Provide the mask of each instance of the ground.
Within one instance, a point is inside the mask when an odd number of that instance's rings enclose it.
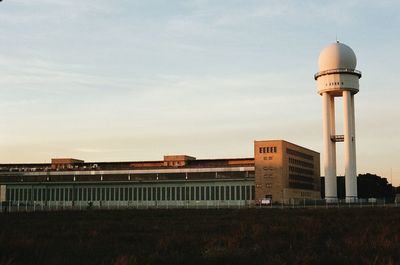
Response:
[[[150,210],[77,211],[0,214],[0,265],[55,264],[113,264],[117,265],[140,264],[211,264],[400,264],[400,208],[342,208],[338,209],[188,209]]]

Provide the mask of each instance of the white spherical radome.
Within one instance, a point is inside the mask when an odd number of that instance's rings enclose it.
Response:
[[[356,56],[353,50],[348,46],[342,43],[337,42],[329,45],[322,50],[319,57],[319,72],[330,70],[339,69],[350,69],[354,70],[356,68],[357,62]]]

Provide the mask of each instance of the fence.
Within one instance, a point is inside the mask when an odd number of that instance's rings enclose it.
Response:
[[[107,201],[94,203],[90,201],[80,201],[73,205],[67,202],[52,201],[44,202],[20,201],[6,201],[1,203],[0,213],[13,212],[25,212],[48,211],[81,210],[100,210],[123,209],[175,209],[179,208],[202,209],[236,208],[239,209],[244,208],[267,209],[291,209],[306,208],[310,209],[353,208],[380,207],[399,207],[400,203],[396,201],[392,203],[387,203],[385,199],[365,200],[360,200],[353,202],[348,202],[340,200],[333,203],[329,203],[324,200],[306,200],[287,203],[274,203],[266,205],[257,204],[252,201],[222,201],[218,202],[212,201],[208,202],[200,201],[187,201],[179,202],[173,201],[165,203],[149,202],[139,202],[135,201],[127,202],[119,202]]]

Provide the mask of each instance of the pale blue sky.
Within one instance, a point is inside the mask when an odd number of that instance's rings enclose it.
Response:
[[[359,173],[372,172],[389,178],[392,167],[394,184],[400,185],[400,124],[399,57],[400,37],[400,1],[233,1],[201,0],[187,1],[81,0],[4,0],[0,5],[0,163],[17,162],[49,162],[52,157],[73,157],[91,161],[159,160],[165,154],[188,154],[200,158],[253,157],[253,140],[282,139],[322,152],[322,128],[321,97],[317,94],[313,74],[318,71],[317,60],[322,48],[338,39],[352,47],[358,58],[358,69],[363,72],[360,90],[356,97],[357,158]],[[341,133],[341,101],[337,101],[337,134]],[[343,174],[342,158],[338,155],[338,173]],[[338,154],[342,153],[341,145]]]

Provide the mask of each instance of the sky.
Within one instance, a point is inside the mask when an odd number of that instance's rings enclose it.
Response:
[[[82,1],[60,0],[2,0],[0,7],[0,163],[48,162],[55,157],[72,157],[89,161],[115,161],[160,160],[166,154],[185,154],[201,158],[253,157],[253,140],[283,139],[320,152],[322,162],[322,99],[317,93],[313,76],[318,70],[318,57],[321,50],[337,39],[353,48],[358,58],[357,69],[363,73],[360,83],[360,92],[355,96],[358,173],[372,173],[385,177],[396,185],[400,185],[400,93],[399,89],[400,1],[394,0],[378,1],[358,0],[335,1],[237,0],[148,0],[88,0]],[[337,134],[342,134],[342,101],[336,99]],[[344,174],[342,144],[338,143],[338,174]]]

